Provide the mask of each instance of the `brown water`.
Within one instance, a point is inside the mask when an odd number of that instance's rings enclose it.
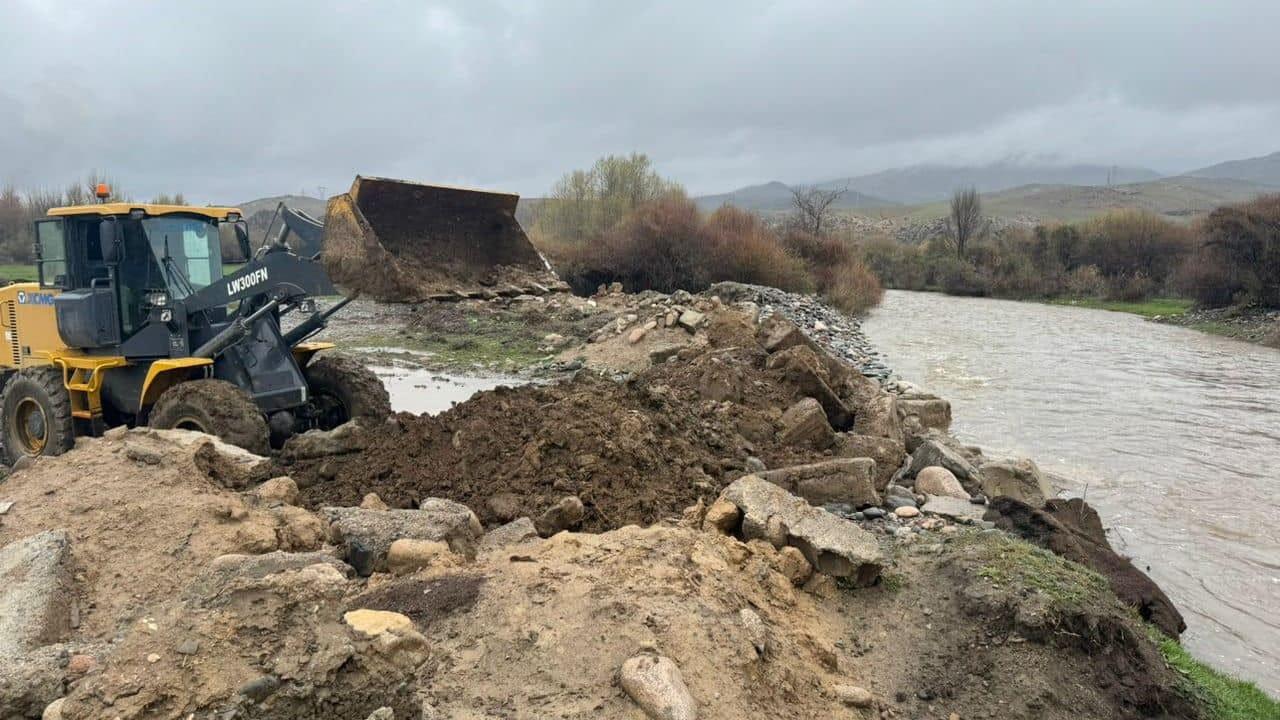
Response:
[[[988,455],[1017,454],[1033,457],[1041,467],[1071,479],[1066,494],[1083,495],[1099,509],[1113,545],[1151,575],[1179,607],[1189,626],[1183,642],[1199,658],[1280,694],[1280,351],[1150,322],[1129,314],[1027,303],[892,291],[862,327],[898,375],[952,401],[956,435],[985,448]]]

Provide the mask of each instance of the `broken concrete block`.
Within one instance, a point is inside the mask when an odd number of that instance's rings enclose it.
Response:
[[[777,485],[815,505],[834,503],[846,503],[859,508],[880,505],[880,500],[875,487],[875,460],[865,458],[844,458],[765,471],[756,474],[761,478]]]
[[[690,332],[696,331],[705,321],[705,314],[691,309],[681,313],[677,321],[681,327]]]
[[[73,575],[71,568],[70,541],[67,531],[51,530],[9,543],[0,549],[0,658],[17,657],[35,648],[66,640],[72,631]]]
[[[1054,496],[1054,492],[1035,463],[1023,457],[984,463],[980,469],[982,491],[988,498],[1003,497],[1010,497],[1033,507],[1040,508],[1044,506],[1047,499]]]
[[[935,439],[928,439],[921,443],[919,447],[912,453],[910,465],[907,472],[907,476],[915,476],[926,467],[937,466],[945,468],[954,474],[961,481],[977,480],[979,476],[978,470],[956,450]]]
[[[905,397],[899,399],[898,406],[903,418],[915,418],[921,428],[928,429],[935,429],[946,432],[949,428],[952,420],[952,414],[950,402],[939,398]]]
[[[476,544],[484,531],[478,519],[465,505],[438,498],[427,498],[417,510],[397,509],[381,511],[347,507],[325,507],[320,511],[329,523],[330,541],[344,549],[344,558],[362,575],[386,569],[386,554],[395,540],[403,538],[444,541],[454,553],[468,557],[474,557]]]
[[[906,456],[906,450],[902,443],[888,438],[865,435],[842,433],[836,437],[834,453],[840,457],[862,457],[871,458],[875,463],[875,487],[878,492],[882,492],[886,489],[895,473],[901,466]]]
[[[789,444],[823,448],[830,446],[834,439],[834,432],[827,419],[825,412],[819,402],[812,398],[804,398],[793,405],[784,413],[781,419],[782,429],[779,436],[780,441]]]

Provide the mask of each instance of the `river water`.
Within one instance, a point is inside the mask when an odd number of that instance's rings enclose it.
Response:
[[[988,456],[1026,455],[1045,469],[1069,478],[1064,495],[1083,495],[1099,510],[1113,545],[1151,575],[1176,604],[1190,626],[1182,641],[1197,657],[1280,695],[1280,351],[1146,321],[1134,315],[1041,304],[891,291],[862,327],[898,375],[952,401],[955,433],[966,442],[983,446]]]

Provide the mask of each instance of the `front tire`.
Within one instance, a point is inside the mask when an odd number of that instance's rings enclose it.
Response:
[[[388,392],[374,373],[361,363],[351,358],[339,355],[325,355],[312,361],[304,370],[310,393],[310,397],[315,408],[317,426],[323,430],[330,430],[350,420],[360,420],[369,425],[381,423],[392,413]]]
[[[163,392],[151,408],[148,425],[155,428],[195,430],[219,437],[224,441],[260,455],[266,455],[270,452],[268,427],[262,412],[247,393],[233,383],[214,379],[199,379],[180,383]]]
[[[64,385],[62,372],[56,367],[38,367],[19,370],[6,383],[0,397],[0,418],[3,422],[0,434],[4,462],[11,465],[23,456],[60,455],[75,445],[74,423],[69,395]]]

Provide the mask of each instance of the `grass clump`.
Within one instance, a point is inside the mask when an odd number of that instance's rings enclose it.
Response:
[[[1254,684],[1228,676],[1193,658],[1178,642],[1163,635],[1154,629],[1150,629],[1151,638],[1158,646],[1165,660],[1182,678],[1182,689],[1197,700],[1204,708],[1208,717],[1214,720],[1275,720],[1280,717],[1280,703],[1270,697]]]
[[[1079,608],[1100,597],[1105,597],[1111,590],[1105,578],[1084,566],[1068,561],[1044,549],[1007,537],[992,537],[983,541],[978,575],[1000,586],[1029,589],[1043,595],[1054,609]]]

